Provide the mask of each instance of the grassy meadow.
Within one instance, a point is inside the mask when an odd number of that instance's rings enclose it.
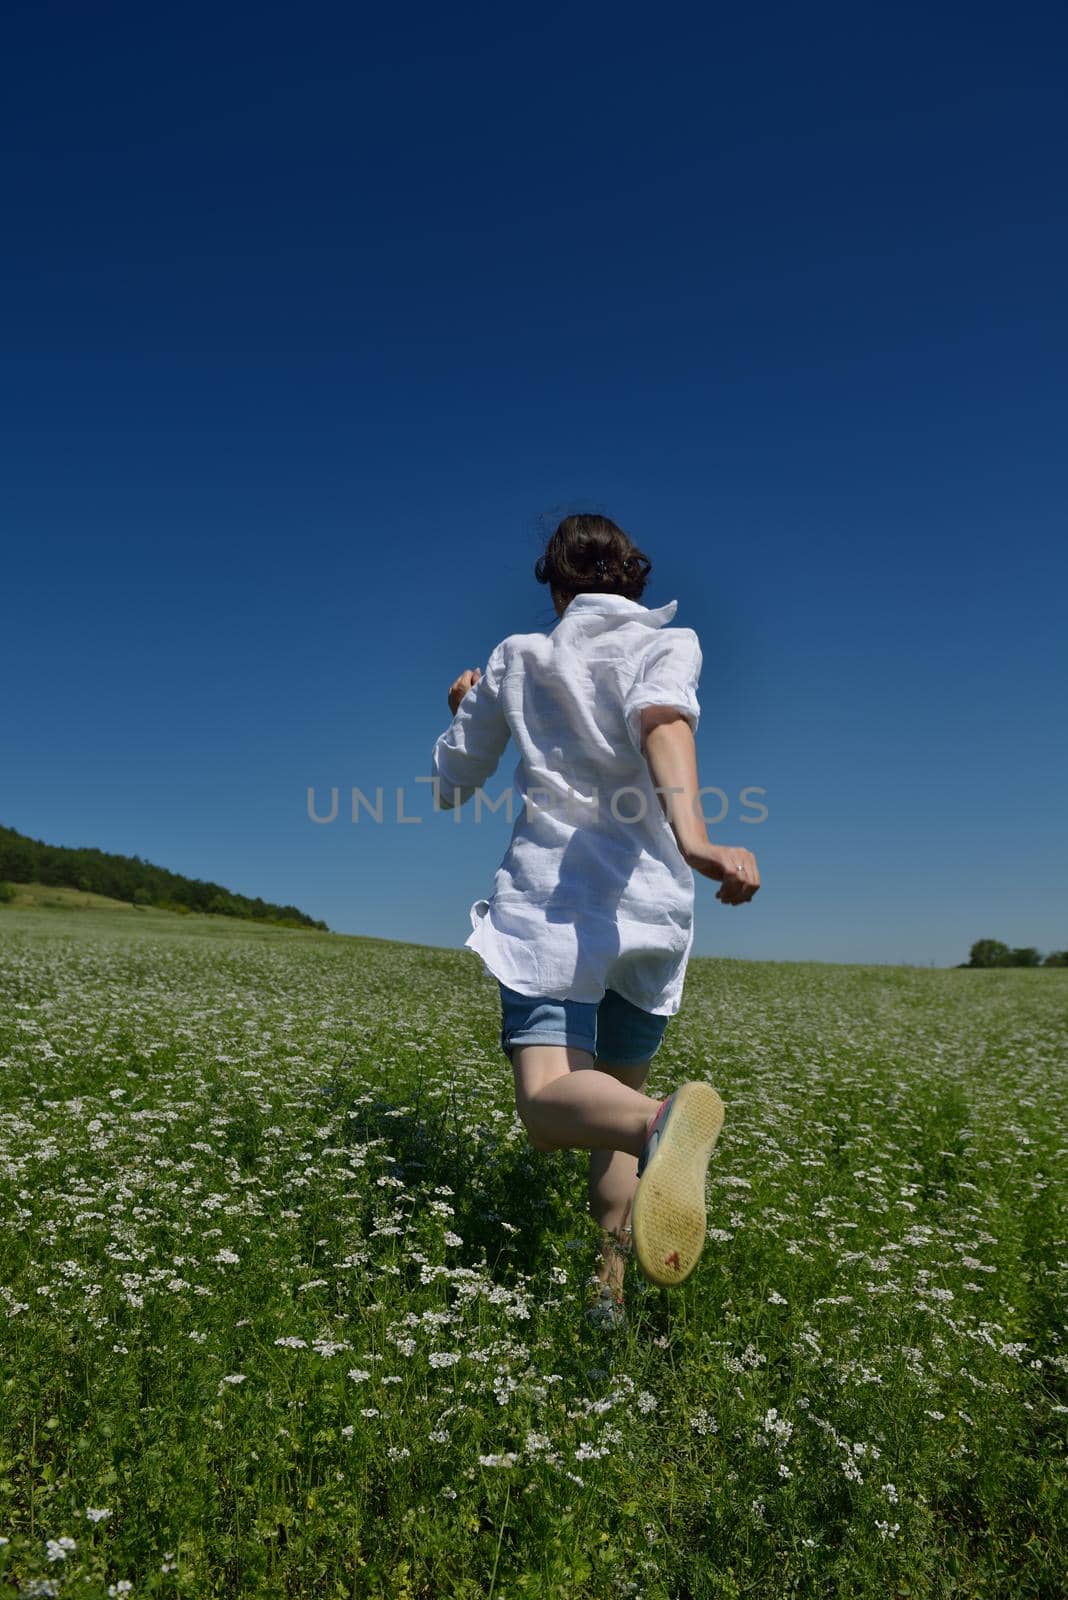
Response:
[[[661,1095],[685,1077],[708,1077],[724,1097],[728,1118],[708,1174],[709,1240],[698,1272],[673,1294],[653,1289],[629,1266],[627,1331],[597,1332],[582,1317],[597,1235],[585,1205],[586,1154],[533,1151],[515,1115],[509,1068],[497,1044],[497,993],[472,954],[104,906],[17,904],[0,909],[0,1595],[384,1598],[391,1600],[562,1600],[566,1597],[1049,1597],[1068,1594],[1065,1481],[1068,972],[934,970],[695,960],[649,1086]]]

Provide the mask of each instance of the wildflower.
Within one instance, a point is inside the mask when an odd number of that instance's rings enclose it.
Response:
[[[242,1382],[246,1381],[246,1375],[238,1373],[234,1374],[226,1375],[220,1379],[220,1383],[228,1383],[234,1385],[240,1384]]]
[[[788,1442],[793,1432],[793,1425],[784,1419],[779,1419],[777,1408],[769,1408],[763,1422],[763,1428],[766,1433],[772,1434],[783,1443]]]
[[[112,1512],[110,1508],[97,1508],[87,1507],[84,1513],[87,1519],[95,1523],[103,1520],[111,1516]]]
[[[387,1452],[389,1460],[398,1460],[406,1458],[410,1456],[412,1451],[407,1447],[390,1447]]]
[[[768,1303],[778,1305],[784,1305],[788,1303],[785,1297],[781,1296],[777,1291],[773,1290],[768,1294]]]
[[[478,1459],[481,1466],[494,1468],[501,1467],[510,1467],[515,1465],[519,1456],[511,1451],[499,1454],[493,1454],[479,1455]]]
[[[74,1540],[67,1535],[57,1540],[50,1539],[46,1541],[46,1555],[48,1560],[52,1562],[66,1560],[67,1554],[77,1548]]]
[[[657,1400],[652,1394],[646,1391],[641,1391],[637,1398],[638,1409],[644,1414],[657,1410]]]
[[[436,1351],[429,1354],[428,1361],[431,1366],[437,1368],[445,1368],[453,1365],[460,1360],[460,1352]]]
[[[700,1408],[690,1417],[690,1425],[692,1430],[702,1435],[718,1432],[718,1425],[706,1408]]]

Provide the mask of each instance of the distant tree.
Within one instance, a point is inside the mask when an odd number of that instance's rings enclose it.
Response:
[[[1047,955],[1042,964],[1047,967],[1068,967],[1068,950],[1064,951],[1052,952]]]
[[[15,897],[16,891],[13,884],[6,882],[0,882],[0,904],[12,902]]]
[[[1015,967],[1037,967],[1042,963],[1039,951],[1033,947],[1013,948],[1010,952],[1008,964]]]
[[[973,944],[970,951],[969,968],[988,968],[1009,965],[1010,950],[1008,946],[1000,941],[989,939],[982,939]]]

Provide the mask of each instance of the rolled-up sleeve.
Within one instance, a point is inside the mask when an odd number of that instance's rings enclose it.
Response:
[[[463,804],[495,771],[508,741],[510,730],[499,696],[506,663],[503,642],[492,651],[481,679],[464,695],[449,727],[435,742],[432,759],[432,774],[437,781],[439,805],[445,810]]]
[[[695,733],[701,716],[697,693],[702,663],[702,655],[697,635],[692,629],[666,628],[659,631],[646,653],[624,702],[624,712],[629,736],[635,748],[641,753],[641,713],[646,707],[663,706],[677,710],[686,717]]]

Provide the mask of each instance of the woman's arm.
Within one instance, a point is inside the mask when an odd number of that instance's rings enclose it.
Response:
[[[495,771],[510,735],[499,693],[504,667],[503,647],[499,645],[491,654],[484,674],[478,669],[468,669],[457,678],[449,690],[448,700],[453,719],[449,728],[436,740],[432,757],[432,775],[437,781],[437,802],[441,809],[450,810],[462,805]]]
[[[691,869],[722,884],[716,898],[726,904],[743,904],[751,900],[760,887],[760,877],[754,855],[743,847],[716,846],[710,841],[700,805],[695,739],[688,719],[673,707],[647,706],[641,712],[641,747],[680,851]]]

